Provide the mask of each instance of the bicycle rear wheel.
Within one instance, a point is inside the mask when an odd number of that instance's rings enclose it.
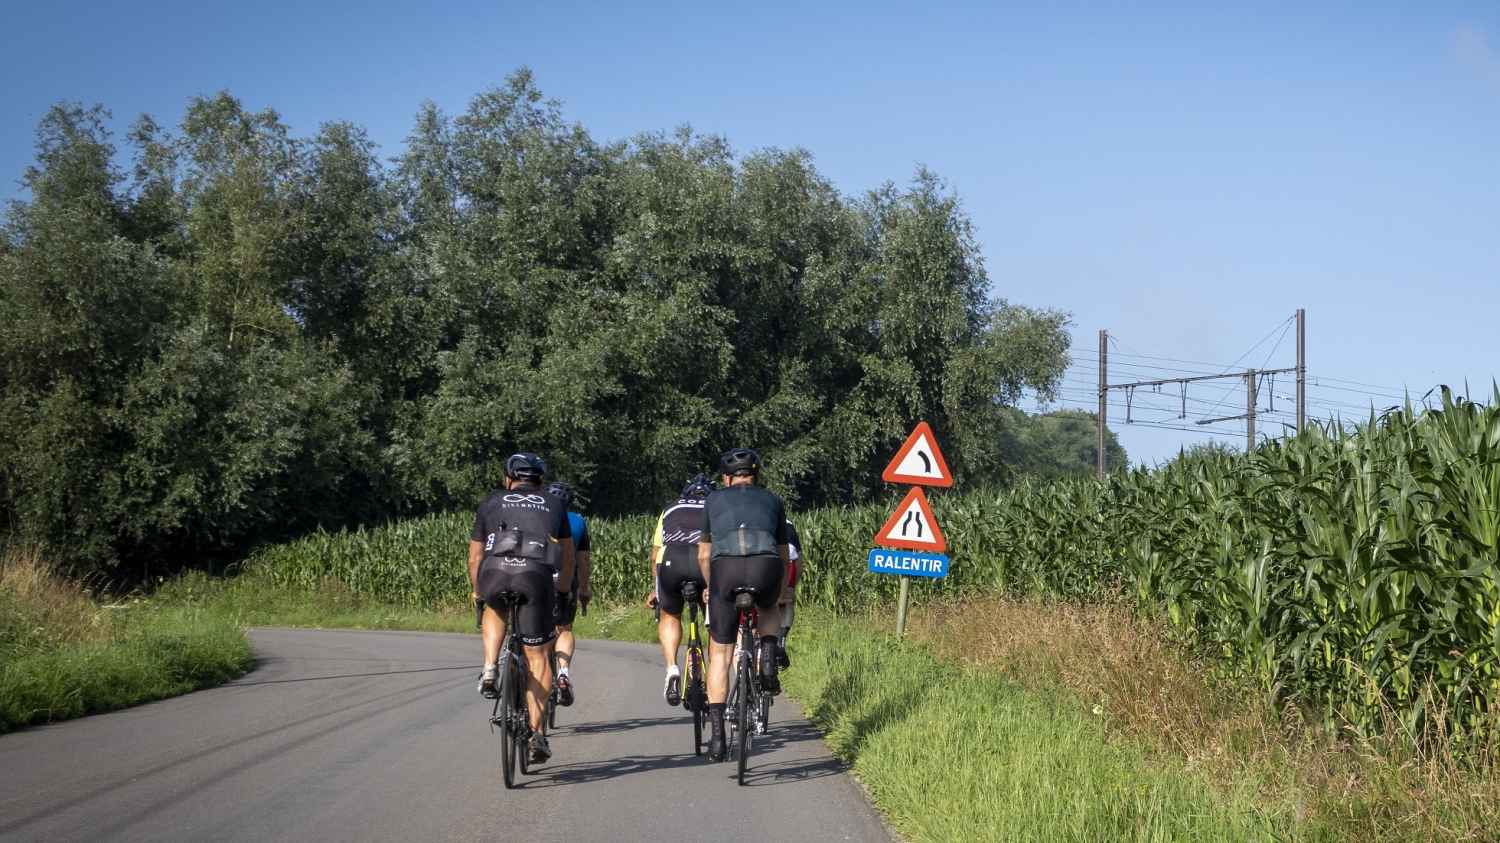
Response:
[[[703,698],[703,685],[701,659],[697,650],[690,646],[687,652],[688,674],[686,691],[684,698],[693,715],[694,749],[695,755],[701,755],[703,750],[702,732],[705,715],[705,706]]]
[[[515,676],[514,705],[517,714],[515,721],[517,751],[521,773],[530,775],[530,749],[528,739],[531,733],[527,700],[527,691],[529,684],[529,674],[522,662],[512,669]]]
[[[550,660],[551,681],[550,690],[546,700],[543,721],[543,727],[544,733],[548,730],[556,728],[556,720],[560,694],[557,683],[556,653],[554,653]]]
[[[505,662],[500,674],[499,704],[500,714],[502,765],[504,783],[507,789],[515,788],[515,771],[517,755],[514,702],[514,673],[510,665],[510,653],[503,653],[502,658]]]
[[[746,646],[742,651],[737,665],[738,691],[734,715],[737,726],[738,784],[744,785],[749,752],[751,744],[751,731],[753,727],[751,721],[753,687],[752,683],[750,649]],[[742,639],[746,636],[742,630]]]

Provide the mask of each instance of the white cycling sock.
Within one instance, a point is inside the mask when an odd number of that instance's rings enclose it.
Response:
[[[668,666],[666,671],[668,676],[676,676],[680,675],[680,670],[678,665],[673,664],[673,665]]]
[[[558,675],[564,677],[570,676],[570,666],[560,666],[558,670]]]

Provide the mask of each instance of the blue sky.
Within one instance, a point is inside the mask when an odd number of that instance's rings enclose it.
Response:
[[[361,123],[388,154],[397,154],[419,103],[429,98],[451,112],[522,64],[599,139],[688,125],[728,137],[737,150],[804,146],[824,173],[849,194],[909,177],[920,163],[946,177],[973,217],[997,297],[1071,312],[1080,366],[1068,376],[1064,405],[1090,404],[1097,329],[1111,330],[1114,382],[1242,366],[1291,366],[1292,334],[1272,353],[1279,327],[1297,307],[1306,307],[1313,414],[1354,413],[1377,393],[1467,381],[1483,394],[1500,367],[1495,339],[1500,293],[1500,3],[1245,4],[1235,11],[1205,10],[1206,4],[1052,3],[1043,10],[991,4],[762,4],[729,12],[708,4],[441,3],[267,3],[216,9],[197,3],[10,5],[0,29],[0,197],[19,196],[15,182],[32,155],[32,129],[49,104],[65,99],[104,103],[122,127],[143,111],[174,122],[189,97],[227,88],[253,108],[275,107],[299,134],[333,118]],[[1132,459],[1154,461],[1207,434],[1115,424]],[[1223,416],[1244,409],[1242,384],[1191,389],[1191,411]],[[1134,397],[1131,416],[1178,426],[1176,392]]]

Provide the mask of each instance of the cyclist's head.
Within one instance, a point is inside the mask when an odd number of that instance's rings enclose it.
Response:
[[[721,456],[719,462],[719,470],[727,486],[732,482],[729,478],[742,477],[748,477],[752,481],[758,477],[761,466],[760,456],[755,450],[746,448],[736,448],[725,452]]]
[[[541,457],[533,453],[521,452],[511,455],[507,460],[505,466],[505,474],[507,479],[515,482],[540,483],[546,475],[546,466]]]
[[[705,473],[699,473],[689,480],[682,490],[681,498],[704,498],[715,489],[715,481]]]
[[[551,483],[547,488],[547,492],[560,499],[565,508],[572,508],[575,500],[575,493],[572,487],[568,484],[559,481]]]

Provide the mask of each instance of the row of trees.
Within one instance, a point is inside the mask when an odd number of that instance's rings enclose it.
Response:
[[[143,116],[128,132],[128,155],[118,155],[102,109],[59,105],[40,122],[35,164],[23,175],[29,198],[9,208],[0,246],[0,505],[12,536],[47,545],[82,569],[165,558],[181,564],[304,529],[472,504],[499,476],[504,455],[520,448],[540,451],[604,513],[648,508],[731,443],[756,444],[767,456],[771,483],[800,505],[868,497],[878,488],[878,467],[915,418],[932,420],[965,481],[1003,479],[1040,423],[1010,409],[1026,389],[1049,393],[1066,367],[1065,315],[992,300],[971,227],[957,200],[924,169],[904,189],[888,185],[853,200],[838,193],[802,151],[765,151],[737,158],[724,141],[683,131],[606,145],[563,117],[523,70],[452,118],[425,105],[399,156],[385,161],[358,126],[328,122],[311,138],[294,137],[273,111],[251,112],[229,94],[193,100],[175,131]]]

